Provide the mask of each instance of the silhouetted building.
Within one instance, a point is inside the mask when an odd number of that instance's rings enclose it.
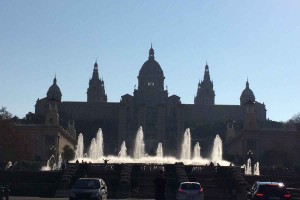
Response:
[[[45,114],[45,122],[42,124],[24,124],[16,123],[15,128],[20,137],[22,137],[28,141],[26,145],[32,146],[30,154],[37,159],[41,159],[43,161],[47,161],[52,155],[55,156],[56,162],[58,162],[59,157],[62,153],[65,146],[67,145],[74,150],[77,144],[76,135],[76,131],[74,125],[74,120],[70,118],[68,125],[66,129],[62,127],[59,123],[59,117],[57,109],[57,101],[52,99],[48,101],[48,107]],[[59,89],[56,83],[56,79],[54,79],[54,84],[51,88],[50,92],[55,91],[57,92],[52,94],[57,98],[61,98],[61,94]]]
[[[149,153],[149,149],[156,149],[159,142],[162,142],[164,150],[167,154],[174,154],[178,153],[182,139],[183,134],[186,128],[201,123],[213,123],[220,122],[225,123],[230,119],[237,121],[243,121],[248,108],[243,103],[250,98],[254,103],[251,111],[257,121],[266,121],[266,112],[265,105],[255,101],[255,96],[250,88],[247,80],[245,89],[240,96],[241,105],[215,105],[215,92],[210,77],[208,64],[205,65],[204,78],[198,85],[197,93],[194,99],[194,104],[185,104],[181,103],[180,97],[176,95],[169,96],[168,91],[165,87],[164,83],[165,75],[160,65],[155,59],[154,54],[154,50],[151,45],[148,59],[142,66],[138,75],[138,87],[134,89],[133,94],[125,94],[121,97],[120,102],[108,102],[103,80],[99,78],[99,72],[97,61],[94,65],[92,77],[89,82],[89,86],[87,92],[87,102],[83,102],[61,101],[62,94],[57,84],[56,78],[54,78],[53,84],[49,89],[45,98],[38,99],[35,106],[35,114],[45,115],[49,108],[49,101],[56,101],[61,124],[66,124],[71,118],[76,124],[76,130],[83,133],[85,138],[89,140],[95,136],[98,128],[102,128],[104,136],[105,153],[116,153],[120,148],[122,141],[125,141],[130,154],[139,125],[143,127],[146,149]]]
[[[252,165],[255,162],[262,162],[263,165],[284,166],[291,166],[293,162],[299,164],[300,157],[299,152],[300,133],[299,124],[295,126],[283,125],[277,127],[271,124],[275,122],[267,120],[260,125],[257,122],[255,111],[254,95],[251,97],[249,96],[248,100],[244,103],[246,110],[242,128],[238,128],[234,127],[234,121],[229,120],[227,126],[227,130],[225,135],[224,150],[227,155],[231,155],[231,160],[241,164],[241,162],[245,163],[248,157],[247,153],[251,152]]]

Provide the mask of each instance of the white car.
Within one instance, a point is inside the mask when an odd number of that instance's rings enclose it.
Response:
[[[204,200],[204,194],[203,189],[200,184],[199,182],[181,182],[176,195],[176,200]]]

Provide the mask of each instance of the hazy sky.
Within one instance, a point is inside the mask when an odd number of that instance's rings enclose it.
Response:
[[[62,93],[62,101],[86,101],[88,82],[92,75],[93,65],[98,58],[100,77],[104,79],[108,102],[119,102],[122,94],[133,94],[134,86],[138,84],[137,76],[142,65],[148,58],[148,53],[151,42],[155,51],[155,58],[160,64],[165,74],[165,83],[168,87],[169,95],[180,95],[182,104],[193,104],[199,80],[203,79],[205,62],[208,61],[216,95],[215,100],[216,104],[226,104],[237,105],[246,82],[247,77],[258,102],[265,102],[268,118],[278,121],[285,121],[300,111],[300,68],[300,0],[277,0],[245,1],[237,0],[157,1],[127,0],[119,1],[45,0],[0,0],[0,72],[1,76],[0,93],[0,107],[5,106],[9,112],[22,118],[30,111],[34,113],[34,106],[37,99],[45,97],[48,89],[52,84],[55,74]]]

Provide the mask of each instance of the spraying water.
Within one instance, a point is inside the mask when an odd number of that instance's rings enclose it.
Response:
[[[201,158],[200,152],[201,150],[199,143],[200,142],[197,142],[194,147],[193,155],[193,159]]]
[[[108,159],[110,163],[160,163],[158,164],[164,163],[173,164],[177,162],[182,162],[186,165],[208,165],[213,159],[223,166],[229,166],[230,162],[222,159],[222,143],[221,138],[217,135],[214,141],[213,146],[213,151],[212,155],[208,158],[202,158],[200,154],[200,146],[197,142],[193,150],[193,159],[191,159],[191,136],[190,129],[186,129],[183,135],[183,140],[181,145],[181,149],[177,150],[182,154],[179,155],[181,159],[171,156],[165,156],[163,153],[163,144],[159,142],[156,152],[156,156],[151,156],[145,153],[145,148],[144,135],[142,127],[139,127],[136,136],[133,148],[133,155],[131,156],[127,155],[127,150],[125,141],[122,142],[118,155],[104,155],[104,146],[100,144],[103,143],[103,136],[101,128],[97,133],[97,136],[91,142],[89,154],[83,152],[84,147],[83,144],[83,135],[80,133],[78,137],[78,142],[76,150],[76,157],[73,162],[78,159],[82,160],[86,162],[98,163],[102,162],[102,159]],[[101,155],[101,153],[97,154],[96,152],[102,152],[102,157],[96,155]],[[97,150],[98,146],[100,148]]]
[[[43,171],[47,171],[51,170],[50,164],[50,160],[47,160],[47,162],[46,166],[43,166],[41,170]]]
[[[212,162],[216,162],[216,163],[222,160],[223,159],[222,156],[223,151],[222,148],[222,141],[219,135],[215,135],[217,136],[215,137],[212,151],[211,158]]]
[[[252,175],[251,159],[250,158],[247,160],[247,164],[245,170],[245,175]]]
[[[85,157],[84,156],[84,152],[83,154],[84,150],[83,135],[81,132],[78,136],[78,143],[76,147],[77,147],[75,153],[76,153],[76,157],[75,157],[76,159],[81,158]]]
[[[58,169],[61,169],[62,163],[62,157],[60,153],[57,166]]]
[[[94,138],[91,140],[91,144],[89,150],[89,155],[90,155],[89,157],[93,159],[101,159],[99,158],[103,157],[103,150],[104,146],[103,141],[103,135],[102,130],[103,129],[99,128],[97,134],[96,133],[96,138]]]
[[[103,141],[103,135],[102,130],[103,129],[99,128],[96,136],[96,146],[95,150],[96,150],[95,154],[97,158],[101,158],[103,155],[104,144]]]
[[[190,130],[191,129],[187,128],[184,134],[183,139],[182,147],[181,152],[181,159],[185,160],[189,160],[191,157],[191,135]]]
[[[156,157],[161,158],[163,158],[163,150],[162,143],[158,143],[158,146],[156,152]]]
[[[124,158],[127,157],[127,150],[125,141],[123,141],[121,145],[121,149],[118,155],[120,158]]]
[[[144,136],[142,127],[140,126],[137,133],[135,141],[134,152],[133,158],[135,159],[139,159],[145,156],[145,149]]]
[[[253,175],[257,175],[258,177],[260,175],[259,162],[256,162],[255,166],[254,164],[254,168]]]
[[[96,140],[94,137],[91,141],[91,144],[89,150],[89,157],[92,159],[98,159],[97,154],[97,150],[96,149],[97,147]]]

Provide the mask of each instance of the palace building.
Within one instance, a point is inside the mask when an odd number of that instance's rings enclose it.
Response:
[[[164,84],[165,75],[162,68],[155,58],[154,50],[151,45],[148,58],[144,64],[142,65],[138,74],[138,87],[134,89],[133,94],[124,94],[121,98],[120,102],[108,102],[108,97],[109,91],[105,91],[105,85],[103,80],[99,75],[99,67],[97,61],[93,68],[92,77],[89,81],[87,92],[87,101],[83,102],[67,101],[62,101],[62,93],[58,85],[56,77],[54,78],[53,83],[49,88],[46,97],[37,100],[35,107],[35,114],[45,116],[49,109],[49,104],[55,104],[60,119],[59,123],[66,126],[71,119],[75,124],[77,133],[81,132],[87,140],[85,144],[89,144],[99,128],[103,129],[105,149],[106,154],[118,152],[124,140],[130,153],[137,131],[141,125],[143,129],[146,149],[148,152],[156,148],[159,142],[162,143],[166,154],[178,154],[178,152],[185,129],[205,123],[226,123],[230,120],[237,121],[243,121],[246,113],[246,108],[245,104],[250,100],[254,103],[253,108],[255,120],[262,122],[266,120],[266,109],[264,104],[257,102],[247,80],[245,89],[241,92],[240,101],[240,105],[216,105],[214,86],[210,76],[209,65],[205,64],[203,80],[199,82],[193,104],[186,104],[180,101],[180,97],[175,94],[170,95]],[[45,117],[48,123],[53,123],[53,118],[49,117]],[[195,140],[200,137],[197,132],[192,133]]]

